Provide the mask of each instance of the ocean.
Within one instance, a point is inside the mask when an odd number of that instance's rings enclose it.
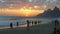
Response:
[[[41,23],[45,23],[50,22],[55,19],[53,18],[54,19],[50,18],[21,18],[17,19],[19,18],[15,18],[9,17],[11,18],[5,17],[0,17],[0,27],[3,27],[10,26],[10,23],[13,23],[13,26],[16,26],[17,21],[19,24],[19,25],[24,24],[28,23],[27,22],[28,19],[30,22],[33,21],[41,21]],[[60,20],[59,18],[58,20]]]

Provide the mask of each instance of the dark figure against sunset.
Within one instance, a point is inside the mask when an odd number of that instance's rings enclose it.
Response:
[[[32,27],[33,25],[33,20],[32,22]]]
[[[37,24],[37,21],[35,21],[35,24]]]
[[[56,33],[60,31],[56,29],[58,28],[57,27],[59,24],[58,20],[55,20],[55,24],[54,33],[52,34],[58,34]]]
[[[58,26],[59,24],[58,20],[55,20],[55,26]]]
[[[29,27],[29,20],[27,20],[27,27]]]
[[[38,21],[38,24],[42,22],[40,21]]]
[[[11,22],[10,24],[10,28],[13,28],[13,24]]]
[[[17,21],[17,26],[18,28],[19,24]]]
[[[29,30],[29,23],[30,23],[28,19],[27,21],[27,33]]]

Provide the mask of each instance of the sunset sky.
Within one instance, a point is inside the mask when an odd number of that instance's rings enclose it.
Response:
[[[60,0],[0,0],[0,16],[35,16],[39,14],[45,12],[43,11],[50,8],[54,8],[56,6],[60,8]]]

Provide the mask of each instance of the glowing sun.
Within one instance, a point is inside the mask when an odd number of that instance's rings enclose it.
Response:
[[[35,16],[39,14],[44,12],[44,10],[38,10],[32,9],[22,8],[20,9],[24,16],[29,17],[27,16],[31,17],[29,16]]]
[[[28,9],[24,8],[26,9],[22,8],[21,10],[25,16],[29,16],[32,12],[33,11]]]

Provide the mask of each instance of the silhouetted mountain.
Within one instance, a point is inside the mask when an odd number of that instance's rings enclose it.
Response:
[[[37,15],[37,17],[41,17],[48,18],[56,18],[60,17],[60,12],[59,8],[55,7],[53,10],[49,9],[42,14]]]

